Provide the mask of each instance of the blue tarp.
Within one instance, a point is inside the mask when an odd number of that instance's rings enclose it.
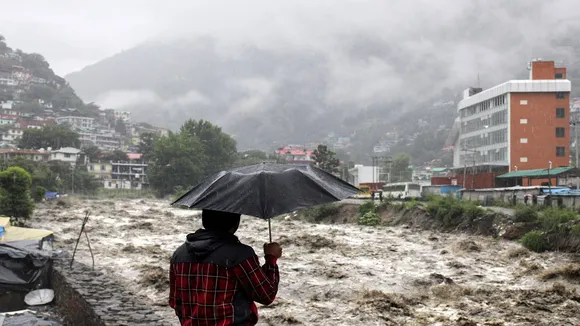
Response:
[[[57,193],[59,192],[46,192],[45,194],[45,198],[48,199],[52,199],[57,198],[59,194]]]

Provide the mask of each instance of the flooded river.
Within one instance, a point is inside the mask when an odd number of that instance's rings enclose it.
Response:
[[[404,227],[362,227],[355,225],[320,225],[287,218],[272,221],[274,239],[284,247],[284,256],[279,261],[281,279],[279,295],[274,304],[260,308],[260,325],[580,325],[580,297],[576,292],[580,287],[574,280],[546,277],[547,273],[580,261],[577,255],[557,253],[530,253],[517,243],[483,237],[412,230]],[[55,230],[58,246],[72,250],[85,210],[90,209],[89,233],[97,267],[137,289],[137,294],[148,298],[167,319],[178,324],[173,312],[167,305],[169,259],[174,249],[184,241],[186,234],[202,226],[198,212],[171,208],[165,202],[152,200],[88,201],[76,200],[69,207],[39,206],[31,222],[32,226]],[[268,238],[267,221],[244,216],[238,234],[241,241],[259,250]],[[84,237],[79,246],[78,260],[90,265],[91,259]]]

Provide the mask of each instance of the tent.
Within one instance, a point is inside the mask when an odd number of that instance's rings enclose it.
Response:
[[[53,231],[41,229],[37,229],[20,227],[10,226],[10,218],[6,217],[0,217],[0,243],[10,242],[14,241],[33,240],[38,241],[40,249],[51,249],[46,247],[51,245],[54,238]]]

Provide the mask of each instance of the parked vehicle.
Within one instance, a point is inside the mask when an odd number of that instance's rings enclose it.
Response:
[[[353,198],[360,199],[371,199],[372,197],[372,190],[370,186],[365,185],[361,185],[361,186],[356,187],[361,190],[361,193],[355,195],[351,197]]]
[[[388,197],[395,199],[403,200],[412,199],[417,199],[421,198],[422,194],[422,187],[419,183],[405,182],[399,183],[394,183],[383,186],[383,196]]]

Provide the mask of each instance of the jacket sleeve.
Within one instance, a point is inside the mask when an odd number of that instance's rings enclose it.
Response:
[[[278,291],[279,275],[279,271],[276,263],[277,257],[269,255],[265,256],[266,263],[262,266],[260,266],[258,256],[254,254],[244,261],[233,268],[233,270],[240,283],[251,300],[266,305],[271,304],[274,300]]]
[[[181,321],[181,316],[182,312],[181,308],[181,299],[180,299],[178,294],[177,287],[176,276],[173,263],[172,265],[171,263],[169,270],[170,278],[169,276],[170,281],[169,304],[171,308],[173,308],[180,321]]]

